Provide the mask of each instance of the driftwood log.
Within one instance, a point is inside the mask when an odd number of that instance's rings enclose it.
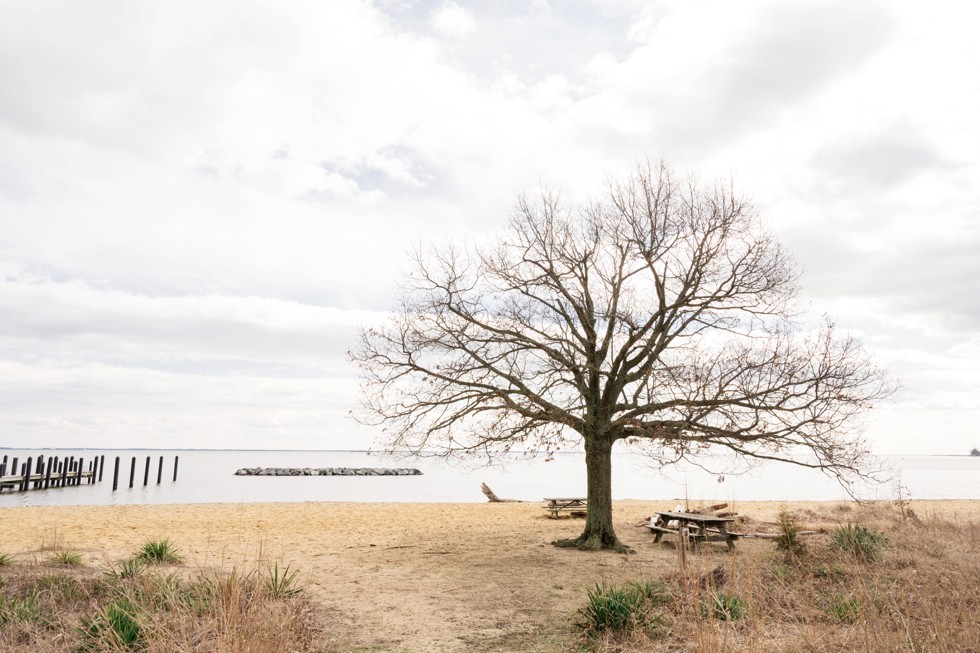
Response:
[[[481,489],[484,495],[487,497],[490,502],[521,502],[520,500],[499,498],[486,483],[481,483]]]

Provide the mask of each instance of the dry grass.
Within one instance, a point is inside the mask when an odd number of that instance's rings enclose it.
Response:
[[[0,651],[79,652],[86,639],[78,629],[96,619],[124,621],[124,601],[109,615],[109,605],[122,600],[149,607],[138,611],[144,651],[261,651],[534,652],[572,651],[745,652],[980,652],[980,502],[920,502],[899,506],[890,502],[867,506],[838,502],[739,504],[737,531],[779,533],[781,509],[803,530],[819,533],[800,537],[806,546],[792,556],[772,539],[744,538],[730,554],[723,544],[707,544],[688,557],[687,573],[680,573],[673,538],[656,543],[641,522],[678,501],[658,502],[623,501],[615,505],[616,528],[637,554],[587,553],[556,548],[547,543],[581,530],[581,519],[549,519],[539,504],[274,504],[159,507],[29,508],[7,517],[30,528],[0,533],[0,550],[12,563],[0,568]],[[663,587],[669,599],[650,605],[645,624],[630,635],[583,631],[584,611],[595,588],[637,585]],[[831,534],[847,523],[882,532],[887,540],[870,560],[839,549]],[[136,549],[163,534],[171,538],[185,556],[184,566],[128,565]],[[53,567],[46,562],[51,554],[68,548],[83,554],[82,567]],[[730,620],[717,619],[716,600],[733,609]],[[117,643],[100,641],[94,650],[112,650]]]
[[[668,577],[675,599],[659,616],[669,625],[652,638],[648,632],[584,643],[584,648],[596,651],[664,651],[691,653],[840,652],[893,653],[897,652],[978,653],[980,643],[980,525],[935,518],[920,519],[913,514],[905,518],[879,508],[843,515],[851,522],[884,534],[888,538],[873,561],[837,547],[829,530],[808,539],[806,552],[798,556],[754,547],[752,553],[733,556],[727,563],[706,571],[693,565]],[[709,608],[712,597],[718,593],[736,597],[744,613],[740,618],[721,620]]]
[[[132,574],[132,567],[103,570],[76,567],[56,571],[30,564],[7,566],[0,582],[0,650],[7,652],[53,653],[95,651],[138,651],[142,653],[222,652],[272,653],[282,651],[309,652],[328,651],[314,606],[301,598],[276,596],[270,591],[262,572],[225,572],[143,568]]]

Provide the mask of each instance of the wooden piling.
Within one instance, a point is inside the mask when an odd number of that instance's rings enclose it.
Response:
[[[173,475],[173,482],[176,482],[178,469],[179,456],[175,456],[174,460]]]
[[[30,456],[22,467],[23,473],[23,478],[20,489],[22,491],[27,491],[29,488],[29,484],[31,473],[32,463],[32,459]]]
[[[54,455],[40,454],[27,457],[22,463],[20,457],[0,456],[0,476],[4,481],[0,486],[0,491],[11,490],[16,492],[100,483],[105,471],[105,455],[94,455],[90,458],[69,456],[62,457]],[[117,455],[113,472],[113,491],[117,490],[119,483],[119,468],[123,461]],[[162,485],[165,456],[160,455],[157,464],[157,485]],[[136,480],[136,455],[131,459],[130,478],[130,488],[134,487]],[[147,456],[144,469],[144,486],[148,486],[152,456]],[[176,482],[179,457],[174,457],[173,481]]]

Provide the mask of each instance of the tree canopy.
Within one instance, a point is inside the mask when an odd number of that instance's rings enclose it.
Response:
[[[428,247],[415,251],[412,271],[403,282],[399,303],[384,326],[363,329],[352,357],[363,373],[362,420],[381,425],[391,448],[440,454],[480,451],[490,455],[515,449],[549,450],[585,446],[588,496],[586,527],[581,536],[565,543],[585,548],[622,548],[611,524],[611,454],[613,443],[624,442],[664,461],[692,457],[710,448],[724,448],[742,457],[780,460],[822,469],[843,479],[861,473],[867,452],[859,432],[859,417],[894,389],[857,339],[825,321],[817,325],[802,319],[796,305],[799,272],[795,261],[762,226],[751,204],[727,185],[679,181],[665,165],[645,164],[622,182],[610,182],[602,198],[570,206],[555,192],[520,198],[504,233],[491,245]]]

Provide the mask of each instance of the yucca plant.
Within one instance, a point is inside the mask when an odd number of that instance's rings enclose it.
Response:
[[[121,579],[132,579],[140,577],[144,572],[145,568],[145,564],[141,559],[134,558],[122,562],[119,566],[114,568],[107,572],[108,576]]]
[[[291,598],[300,595],[304,590],[295,583],[299,573],[298,570],[292,569],[287,564],[281,571],[277,561],[274,567],[270,568],[266,586],[267,591],[271,597],[278,599],[287,598]]]
[[[68,549],[63,549],[52,554],[48,559],[50,564],[71,567],[81,566],[83,562],[82,556],[78,552]]]
[[[587,591],[587,606],[581,611],[585,621],[580,624],[590,635],[597,635],[606,632],[616,635],[627,634],[644,627],[648,621],[652,606],[641,587],[635,584],[621,587],[606,587],[597,583],[594,590]]]
[[[136,552],[134,559],[144,563],[155,564],[178,564],[182,562],[183,558],[172,542],[168,539],[162,540],[152,540],[145,543],[141,549]]]

